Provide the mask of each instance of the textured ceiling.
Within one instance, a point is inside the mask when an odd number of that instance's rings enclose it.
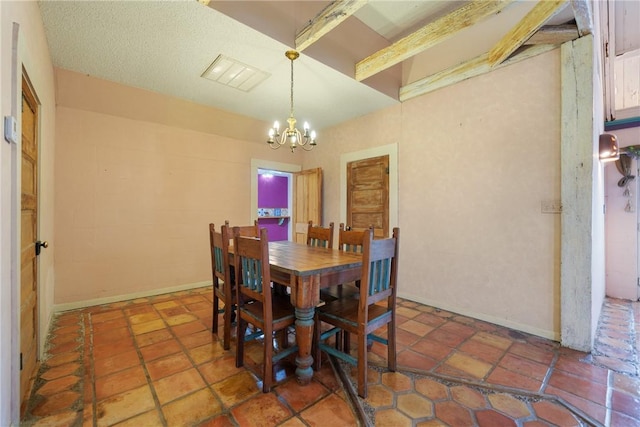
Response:
[[[193,1],[45,1],[39,3],[54,66],[104,79],[181,98],[271,122],[277,119],[283,122],[289,113],[290,64],[284,53],[289,47],[266,36],[210,8]],[[304,55],[294,63],[296,117],[301,121],[308,120],[317,130],[392,105],[397,101]],[[201,78],[201,75],[220,53],[270,73],[270,77],[260,85],[247,93]]]
[[[266,1],[262,0],[224,1],[193,0],[148,0],[142,1],[39,1],[53,63],[57,67],[215,107],[269,122],[285,120],[289,113],[290,63],[283,53],[295,45],[295,35],[331,5],[331,1]],[[400,88],[483,55],[504,41],[511,30],[521,26],[538,2],[501,0],[486,3],[504,3],[505,8],[447,36],[426,49],[359,82],[355,78],[355,64],[413,32],[422,29],[471,2],[443,0],[370,0],[342,23],[304,50],[295,62],[295,116],[299,122],[308,121],[314,129],[319,130],[398,103]],[[269,73],[270,77],[249,92],[240,91],[199,77],[220,53]],[[585,0],[566,2],[544,21],[544,25],[569,24],[576,28],[573,9],[591,3]],[[357,1],[346,0],[336,4],[345,5]],[[446,25],[437,30],[446,33]]]

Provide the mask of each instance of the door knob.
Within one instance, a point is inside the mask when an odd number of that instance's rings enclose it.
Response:
[[[38,256],[40,254],[41,250],[41,248],[48,248],[48,243],[47,241],[41,242],[43,241],[36,241],[35,244],[35,248],[36,256]]]

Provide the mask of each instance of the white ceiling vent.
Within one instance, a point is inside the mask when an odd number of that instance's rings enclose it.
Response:
[[[242,91],[248,92],[271,75],[270,74],[223,55],[219,55],[201,76],[202,77]]]

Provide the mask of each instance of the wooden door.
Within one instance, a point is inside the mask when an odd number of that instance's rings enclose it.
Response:
[[[389,237],[389,155],[377,157],[355,161],[347,164],[347,225],[353,228],[366,228],[373,224],[376,237]]]
[[[21,364],[20,381],[21,413],[24,412],[38,367],[38,275],[35,243],[37,239],[38,193],[38,106],[33,93],[23,76],[22,87],[22,158],[21,181],[21,262],[20,309],[21,323],[20,328],[20,356]]]
[[[318,168],[299,172],[293,174],[293,214],[294,236],[293,241],[306,244],[308,225],[308,221],[312,221],[316,224],[322,224],[322,169]]]

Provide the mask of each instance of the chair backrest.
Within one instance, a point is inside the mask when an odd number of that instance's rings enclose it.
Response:
[[[373,224],[367,229],[352,229],[349,227],[345,228],[344,222],[339,225],[339,244],[338,249],[344,251],[361,253],[363,250],[363,242],[364,234],[366,230],[371,230],[373,233]]]
[[[312,221],[309,221],[308,229],[307,234],[307,245],[312,246],[328,248],[333,248],[334,223],[330,222],[329,227],[314,226]]]
[[[374,240],[372,230],[365,230],[363,242],[363,259],[360,292],[361,301],[368,301],[365,305],[361,305],[361,307],[373,304],[387,298],[388,307],[395,307],[399,240],[399,228],[395,227],[391,238]]]
[[[271,313],[271,284],[267,229],[264,228],[260,230],[259,238],[242,236],[240,233],[240,227],[233,227],[234,243],[234,259],[236,282],[236,286],[238,290],[238,296],[245,295],[249,298],[263,303],[265,312]]]
[[[257,220],[255,220],[254,225],[233,227],[234,229],[237,228],[239,229],[239,235],[246,237],[260,237],[260,231]],[[225,223],[229,228],[230,230],[232,229],[230,225],[228,220],[226,220]],[[231,233],[229,237],[232,238],[235,236]]]
[[[229,239],[230,241],[229,229],[227,225],[223,225],[220,232],[216,232],[214,224],[209,224],[212,269],[212,274],[215,288],[219,286],[219,281],[222,280],[224,284],[224,289],[226,292],[230,292],[231,286],[229,263]]]

